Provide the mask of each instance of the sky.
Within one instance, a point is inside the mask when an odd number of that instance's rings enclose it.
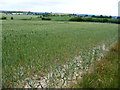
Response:
[[[88,14],[103,15],[107,15],[118,16],[118,4],[119,0],[0,0],[0,10],[6,10],[19,11],[23,11],[40,12],[50,12],[57,13],[55,12],[62,13],[71,13],[84,14]]]

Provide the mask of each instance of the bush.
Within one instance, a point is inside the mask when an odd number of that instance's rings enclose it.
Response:
[[[8,18],[4,16],[3,15],[1,19],[4,20],[6,20]]]
[[[101,21],[104,22],[108,22],[108,19],[105,18]]]
[[[93,19],[91,18],[84,18],[84,21],[93,22]]]
[[[43,16],[41,15],[36,18],[43,18]]]
[[[72,18],[68,21],[83,21],[82,17],[73,17],[75,18]]]
[[[19,19],[22,20],[31,20],[31,18],[27,19]]]
[[[13,17],[11,17],[11,20],[13,20]]]
[[[119,19],[115,19],[101,18],[94,18],[90,17],[88,18],[82,17],[84,18],[80,17],[75,17],[68,20],[71,21],[78,21],[91,22],[95,22],[108,23],[113,23],[120,24],[120,20]]]
[[[51,18],[40,18],[43,20],[51,20]]]
[[[113,23],[115,23],[120,24],[120,23],[119,19],[109,19],[108,22]]]

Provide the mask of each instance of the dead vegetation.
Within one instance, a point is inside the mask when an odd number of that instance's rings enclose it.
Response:
[[[119,65],[118,67],[119,61],[118,57],[120,50],[119,45],[120,47],[120,41],[118,41],[116,42],[110,46],[109,51],[104,58],[99,61],[100,62],[95,62],[94,69],[94,73],[88,73],[83,76],[83,81],[81,82],[82,81],[77,81],[79,82],[75,85],[71,87],[73,88],[119,88],[119,78],[118,78],[119,73],[118,69],[119,71]]]

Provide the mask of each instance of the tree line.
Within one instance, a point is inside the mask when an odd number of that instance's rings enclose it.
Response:
[[[70,19],[69,20],[69,21],[73,21],[82,22],[96,22],[109,23],[115,23],[120,24],[120,20],[118,19],[105,18],[101,17],[103,18],[98,17],[100,18],[96,17],[98,18],[94,17],[86,17],[88,18],[84,17],[74,17]]]

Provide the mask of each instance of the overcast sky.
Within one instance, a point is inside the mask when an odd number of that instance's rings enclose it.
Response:
[[[88,14],[105,15],[116,15],[117,17],[118,13],[118,4],[119,0],[0,0],[0,10],[11,10],[22,11],[26,11],[43,12],[56,12],[67,13],[71,13]]]

